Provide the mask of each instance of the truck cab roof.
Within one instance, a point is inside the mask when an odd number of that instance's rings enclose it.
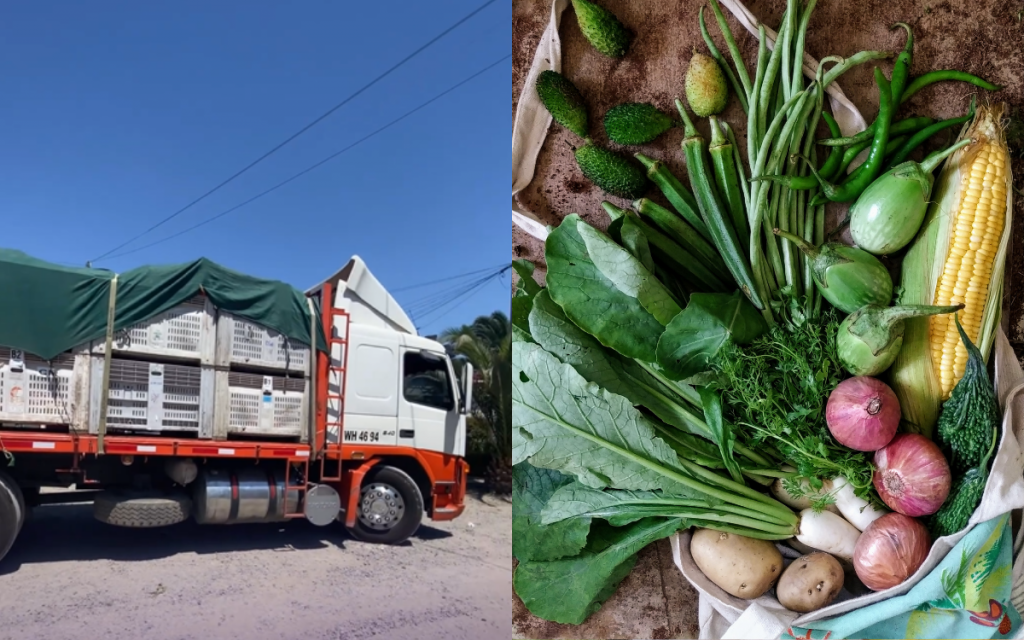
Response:
[[[419,336],[415,325],[397,301],[370,271],[363,260],[357,255],[352,257],[344,267],[326,279],[306,291],[307,296],[316,293],[327,283],[334,286],[334,307],[347,310],[353,324],[370,325],[389,329],[414,336]]]

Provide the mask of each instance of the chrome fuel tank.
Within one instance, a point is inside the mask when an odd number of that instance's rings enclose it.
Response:
[[[285,510],[285,485],[283,475],[279,478],[272,471],[256,468],[232,470],[203,469],[193,484],[193,515],[198,524],[225,524],[271,522],[283,521]],[[298,491],[293,489],[287,494],[287,513],[297,512],[299,500]]]

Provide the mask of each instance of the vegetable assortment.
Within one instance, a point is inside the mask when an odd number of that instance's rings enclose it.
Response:
[[[546,286],[532,280],[532,265],[522,264],[513,304],[514,550],[518,561],[513,586],[531,612],[550,621],[579,624],[602,605],[632,568],[639,548],[691,527],[690,554],[706,577],[732,596],[753,599],[773,590],[784,607],[803,613],[835,602],[850,569],[868,589],[884,590],[902,583],[921,567],[935,538],[962,531],[981,500],[1002,419],[984,359],[991,348],[1010,221],[1007,156],[998,107],[972,107],[965,116],[942,121],[898,113],[907,98],[935,82],[953,80],[996,91],[998,87],[966,73],[942,70],[912,77],[913,32],[902,22],[907,38],[889,76],[874,68],[880,110],[865,131],[845,138],[824,103],[826,88],[851,67],[891,57],[880,50],[823,59],[812,79],[803,77],[803,52],[815,0],[789,0],[771,52],[763,25],[750,74],[716,0],[709,4],[733,65],[712,41],[702,7],[698,19],[708,54],[695,51],[675,105],[684,132],[680,152],[687,179],[643,152],[621,153],[591,139],[585,99],[568,78],[554,72],[542,72],[535,88],[555,122],[583,138],[574,155],[583,174],[601,189],[630,203],[603,202],[610,224],[603,232],[573,212],[550,230],[545,244]],[[627,146],[649,144],[678,123],[651,103],[623,103],[603,115],[603,126],[611,142]],[[591,1],[573,0],[581,30],[594,47],[611,58],[627,55],[633,36],[614,15]],[[831,202],[851,203],[848,219],[855,247],[825,238],[825,207]],[[937,132],[967,124],[956,142],[918,162],[908,156]],[[744,149],[721,114],[733,95],[746,115]],[[901,257],[899,288],[880,256]],[[806,555],[786,566],[782,543]],[[699,118],[707,118],[710,139],[698,132]],[[868,158],[852,170],[848,168],[865,149]]]

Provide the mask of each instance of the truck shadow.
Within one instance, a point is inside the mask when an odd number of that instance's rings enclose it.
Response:
[[[181,553],[210,554],[238,551],[264,550],[285,553],[333,547],[343,550],[349,545],[368,544],[353,539],[340,523],[319,528],[302,519],[281,523],[200,526],[192,521],[169,527],[146,529],[130,529],[108,525],[93,518],[91,503],[49,505],[36,507],[7,556],[0,563],[0,575],[14,573],[24,565],[68,561],[110,560],[131,562],[167,558]],[[452,533],[423,524],[411,539],[400,546],[414,546],[417,542],[450,538]]]

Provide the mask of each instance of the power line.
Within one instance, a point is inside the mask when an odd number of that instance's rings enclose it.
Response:
[[[416,311],[430,308],[434,305],[439,302],[443,303],[448,300],[453,296],[457,296],[461,292],[488,280],[496,274],[500,269],[496,271],[492,271],[486,275],[470,282],[463,282],[432,293],[412,301],[407,304],[407,308]]]
[[[477,293],[485,286],[498,278],[507,271],[511,269],[511,265],[506,265],[485,276],[474,281],[459,287],[448,296],[436,296],[433,300],[425,301],[418,305],[414,303],[406,309],[418,324],[427,318],[445,309],[452,310]]]
[[[457,297],[455,297],[446,303],[440,305],[429,311],[421,313],[418,318],[419,322],[423,322],[430,316],[442,311],[442,313],[431,320],[436,322],[466,302],[478,293],[490,282],[501,275],[499,273],[485,279],[478,284],[468,289]]]
[[[90,261],[93,262],[106,257],[149,233],[192,207],[231,182],[318,124],[355,98],[432,45],[473,17],[496,0],[488,0],[473,11],[449,27],[349,96],[320,116],[240,170],[216,186],[177,211],[164,218],[141,233],[134,236],[128,240]]]
[[[396,293],[417,288],[420,288],[432,285],[446,282],[486,272],[491,272],[500,267],[496,266],[464,273],[453,276],[415,284],[391,290],[392,293]],[[504,263],[500,266],[504,267]]]
[[[265,196],[325,164],[419,111],[512,57],[508,54],[438,94],[402,115],[340,150],[260,193],[222,212],[164,238],[133,249],[112,255],[108,255],[105,259],[113,259],[141,251],[174,239],[217,220]]]

